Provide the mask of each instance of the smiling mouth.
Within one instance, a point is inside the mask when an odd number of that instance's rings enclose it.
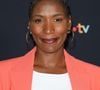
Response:
[[[49,39],[41,39],[42,42],[48,44],[52,44],[57,42],[58,38],[51,38]]]

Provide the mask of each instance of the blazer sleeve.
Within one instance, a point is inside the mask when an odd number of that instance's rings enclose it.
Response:
[[[10,83],[9,70],[9,66],[8,68],[6,64],[4,64],[1,60],[0,62],[0,90],[10,90]]]
[[[96,67],[96,69],[93,68],[93,72],[91,73],[92,77],[92,81],[91,82],[94,89],[95,90],[100,90],[100,67]]]
[[[0,62],[0,90],[12,90],[11,87],[11,75],[10,74],[12,69],[16,64],[17,63],[18,63],[20,58],[11,58],[13,59],[9,59],[1,61]]]

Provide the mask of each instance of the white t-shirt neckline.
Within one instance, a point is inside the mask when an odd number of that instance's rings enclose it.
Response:
[[[42,73],[35,71],[33,71],[32,84],[32,89],[30,90],[72,90],[71,84],[70,80],[69,73],[60,74],[56,74]]]

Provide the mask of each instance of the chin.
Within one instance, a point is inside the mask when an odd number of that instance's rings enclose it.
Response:
[[[65,48],[61,47],[56,47],[58,46],[54,47],[47,47],[41,48],[43,47],[40,48],[41,50],[42,51],[49,54],[50,53],[55,53]]]

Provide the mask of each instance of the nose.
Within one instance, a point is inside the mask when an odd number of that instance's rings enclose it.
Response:
[[[44,31],[46,34],[50,34],[54,33],[54,27],[52,22],[48,21],[47,21],[44,26]]]

